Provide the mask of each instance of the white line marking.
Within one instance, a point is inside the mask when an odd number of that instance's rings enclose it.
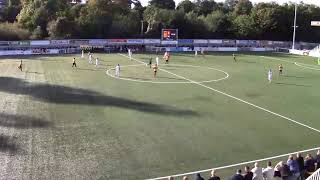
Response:
[[[311,149],[294,152],[280,155],[269,157],[261,159],[254,160],[245,162],[238,163],[230,165],[223,166],[219,167],[202,170],[191,172],[181,174],[171,175],[173,177],[179,177],[183,176],[192,175],[198,173],[208,172],[214,169],[217,170],[229,168],[238,166],[245,165],[257,162],[265,161],[274,159],[288,156],[294,154],[298,153],[299,152],[301,153],[313,151],[320,149],[320,147],[316,147]],[[162,176],[164,177],[160,177],[148,179],[146,180],[157,180],[166,179],[170,176]]]
[[[195,84],[211,90],[213,91],[221,94],[236,100],[244,103],[248,105],[252,106],[261,110],[269,113],[282,118],[299,125],[317,132],[320,133],[320,130],[317,129],[299,122],[294,120],[290,118],[274,112],[259,106],[251,103],[247,101],[241,99],[231,95],[218,90],[200,83],[197,82],[182,76],[176,74],[166,70],[159,68],[159,70],[166,72],[182,79],[184,79],[191,82]],[[146,64],[144,62],[137,60],[133,58],[132,59],[137,61],[138,62]]]
[[[279,61],[288,62],[286,63],[291,63],[295,64],[295,65],[306,69],[310,69],[320,71],[320,69],[316,68],[308,67],[304,65],[310,65],[308,64],[301,63],[290,61],[284,60],[277,58],[272,57],[260,56],[261,57],[268,59]]]
[[[130,81],[144,83],[162,84],[192,84],[193,82],[187,81],[179,82],[175,81],[169,82],[171,81],[159,81],[145,80],[141,80],[129,78],[120,77],[116,77],[110,73],[111,70],[115,70],[115,68],[111,68],[106,71],[106,74],[111,77],[118,79]],[[225,74],[226,76],[222,78],[218,79],[209,80],[205,81],[200,81],[197,83],[203,83],[218,82],[226,79],[229,78],[229,74],[226,72],[215,68],[198,66],[189,65],[171,64],[169,65],[184,67],[185,67],[204,68],[213,70],[221,72]],[[128,67],[141,66],[145,66],[145,64],[140,64],[136,65],[125,65],[120,67]],[[168,65],[163,65],[166,66]],[[126,55],[125,57],[127,57]]]
[[[299,63],[295,62],[294,64],[300,67],[307,69],[315,70],[320,71],[320,69],[316,68],[314,68],[303,65],[303,63]]]

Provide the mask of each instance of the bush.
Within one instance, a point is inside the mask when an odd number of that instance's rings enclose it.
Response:
[[[5,22],[7,23],[0,23],[0,40],[8,41],[15,40],[24,40],[29,38],[30,34],[28,30],[22,29],[19,27],[17,23],[9,23]]]

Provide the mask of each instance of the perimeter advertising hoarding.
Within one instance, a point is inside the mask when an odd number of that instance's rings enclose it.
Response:
[[[30,41],[12,41],[8,43],[12,46],[29,46],[30,45]]]
[[[179,39],[178,42],[179,44],[192,45],[194,42],[194,40],[192,39]]]
[[[256,40],[249,40],[249,45],[252,46],[260,46],[260,41]]]
[[[195,39],[194,42],[194,44],[208,44],[208,40],[204,39]]]
[[[178,43],[178,41],[161,41],[161,44],[164,45],[177,45]]]
[[[78,39],[80,40],[70,40],[70,44],[75,45],[88,45],[89,44],[89,40],[82,40]]]
[[[46,45],[50,45],[50,41],[48,40],[34,40],[36,41],[31,41],[30,44],[32,46],[39,46]]]
[[[8,46],[9,44],[9,42],[7,41],[0,41],[0,46]]]
[[[108,42],[108,44],[113,45],[125,45],[127,43],[127,39],[109,39]]]
[[[159,39],[144,39],[144,44],[161,44],[161,40]]]
[[[69,45],[70,41],[68,40],[51,40],[51,45]]]
[[[249,45],[249,40],[236,40],[236,44],[238,45],[247,46]]]
[[[223,40],[211,39],[209,40],[209,44],[222,44],[223,42]]]
[[[236,44],[236,40],[223,40],[223,45],[235,46]]]
[[[90,39],[89,42],[90,45],[107,45],[108,44],[108,40],[104,39]]]
[[[127,39],[127,44],[141,45],[145,42],[144,41],[143,39]]]

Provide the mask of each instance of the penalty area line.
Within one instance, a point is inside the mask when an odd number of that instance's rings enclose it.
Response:
[[[308,150],[303,150],[295,152],[288,153],[274,156],[260,159],[253,160],[245,162],[238,163],[224,166],[207,169],[184,173],[182,174],[170,175],[173,177],[179,177],[183,176],[192,175],[198,173],[208,172],[214,169],[214,170],[218,170],[230,168],[234,167],[239,166],[245,165],[257,162],[265,161],[274,159],[279,158],[285,157],[293,154],[302,153],[313,151],[320,149],[320,147],[315,147],[317,148],[306,149]],[[168,178],[170,176],[162,176],[164,177],[160,177],[147,179],[145,180],[159,180]]]
[[[272,114],[279,117],[287,120],[291,122],[304,127],[320,133],[320,130],[307,125],[292,119],[283,115],[279,114],[267,109],[249,102],[231,95],[221,91],[208,86],[192,80],[188,78],[182,76],[171,72],[163,69],[159,68],[159,70],[170,74],[185,80],[192,82],[192,83],[208,89],[223,95],[241,102],[256,108],[268,113]],[[134,60],[141,63],[145,64],[145,63],[134,58],[131,58]],[[122,56],[129,58],[127,56],[123,55]]]

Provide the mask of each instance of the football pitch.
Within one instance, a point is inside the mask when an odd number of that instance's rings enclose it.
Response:
[[[320,135],[319,109],[320,105],[320,68],[314,58],[277,53],[249,53],[237,54],[237,63],[233,60],[232,53],[218,53],[195,57],[191,54],[171,54],[170,63],[166,65],[159,54],[160,64],[157,77],[153,79],[153,72],[148,64],[150,57],[155,62],[156,54],[134,54],[132,61],[124,54],[93,54],[101,59],[98,68],[88,63],[87,57],[81,60],[80,55],[19,57],[15,58],[1,57],[0,62],[0,172],[3,179],[143,179],[154,178],[212,168],[318,147]],[[267,82],[267,72],[271,68],[273,72],[272,84]],[[121,66],[120,78],[114,77],[116,64]],[[221,172],[222,176],[231,175],[236,169],[231,168]],[[278,67],[281,63],[284,67],[284,75],[278,75]],[[72,68],[72,57],[77,57],[77,68]],[[23,72],[16,68],[23,57]],[[209,173],[203,174],[207,178]]]

